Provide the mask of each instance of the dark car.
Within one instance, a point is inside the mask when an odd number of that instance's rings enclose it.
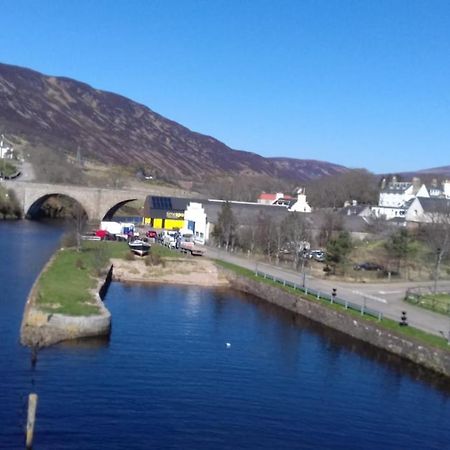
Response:
[[[371,271],[380,271],[385,270],[383,266],[376,263],[370,262],[362,262],[364,263],[356,264],[353,266],[354,270],[359,270],[366,271],[364,270]]]

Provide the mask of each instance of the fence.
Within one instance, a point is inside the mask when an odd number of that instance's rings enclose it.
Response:
[[[450,294],[446,291],[435,292],[431,287],[420,287],[416,288],[411,288],[406,291],[405,301],[409,303],[441,314],[450,315]]]
[[[290,287],[294,289],[316,298],[318,300],[324,300],[330,302],[330,304],[337,304],[347,309],[353,310],[358,312],[362,315],[367,315],[375,318],[380,321],[383,317],[383,313],[377,310],[368,307],[364,304],[358,304],[338,297],[335,293],[329,294],[315,290],[315,289],[304,287],[288,280],[282,279],[258,270],[255,270],[255,276],[270,280],[271,280],[284,286]]]

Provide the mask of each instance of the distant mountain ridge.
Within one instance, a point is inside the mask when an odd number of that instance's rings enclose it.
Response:
[[[265,158],[255,153],[232,149],[216,139],[193,131],[156,113],[147,107],[119,95],[95,89],[84,83],[63,77],[47,76],[32,70],[0,63],[0,130],[30,143],[43,145],[56,151],[62,151],[75,155],[79,147],[84,156],[104,164],[141,165],[155,172],[168,174],[172,178],[200,180],[207,176],[222,175],[264,175],[296,181],[305,181],[325,175],[331,175],[347,171],[344,166],[321,161],[286,158]]]

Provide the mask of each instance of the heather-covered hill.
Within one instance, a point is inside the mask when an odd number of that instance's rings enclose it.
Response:
[[[79,147],[84,158],[107,165],[124,165],[134,167],[143,167],[150,172],[171,180],[179,179],[199,181],[206,177],[234,175],[260,175],[294,181],[303,181],[346,171],[346,167],[319,161],[279,158],[265,158],[254,153],[234,150],[212,137],[191,131],[185,127],[160,115],[145,106],[116,94],[95,89],[86,84],[68,78],[48,76],[29,69],[4,64],[0,64],[0,130],[24,144],[34,145],[75,156]]]

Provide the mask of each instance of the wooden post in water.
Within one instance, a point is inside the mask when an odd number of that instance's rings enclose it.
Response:
[[[38,396],[34,393],[30,393],[28,400],[28,411],[26,429],[26,449],[32,449],[34,431],[35,419],[37,406]]]

